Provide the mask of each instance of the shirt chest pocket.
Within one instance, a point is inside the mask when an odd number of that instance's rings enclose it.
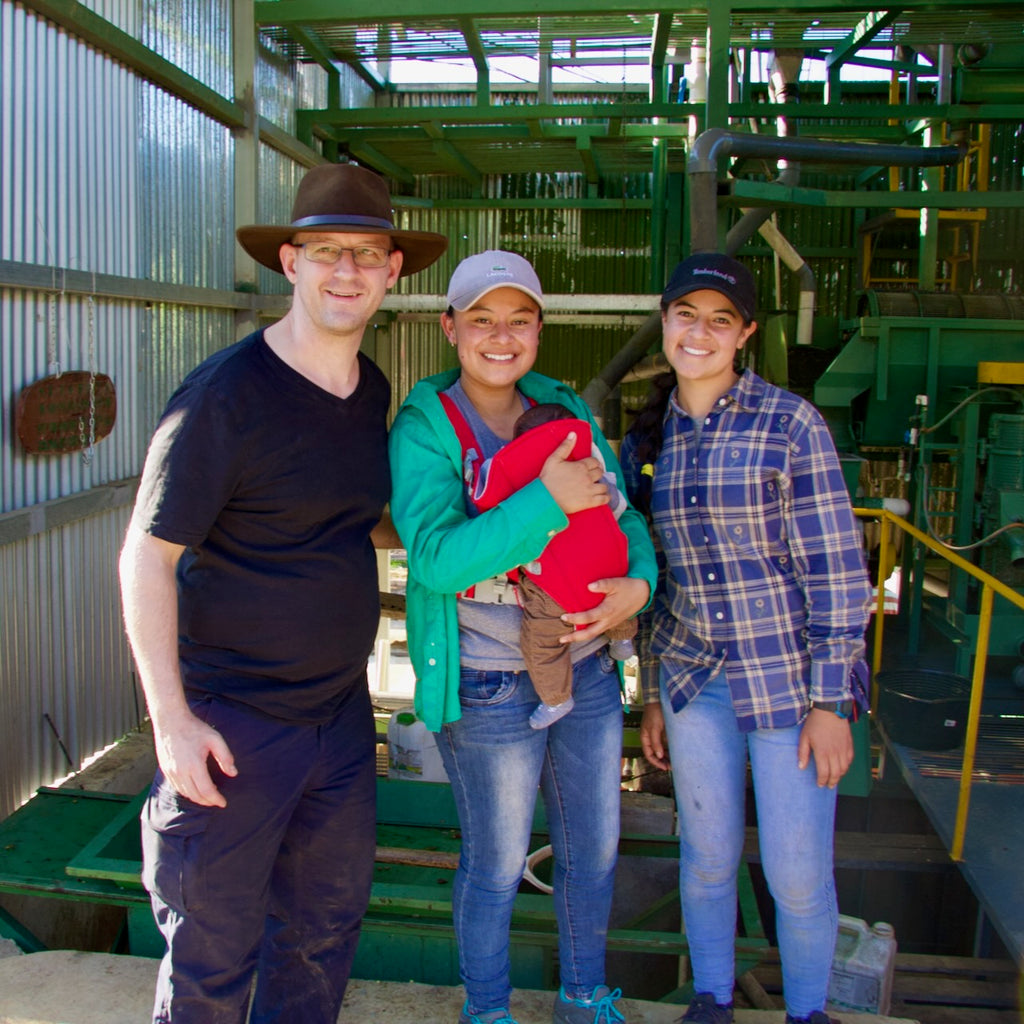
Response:
[[[748,551],[760,557],[780,558],[786,554],[788,535],[786,524],[790,509],[790,490],[787,472],[788,446],[768,439],[757,445],[723,445],[712,457],[700,483],[707,514],[715,523],[718,538],[740,552]]]

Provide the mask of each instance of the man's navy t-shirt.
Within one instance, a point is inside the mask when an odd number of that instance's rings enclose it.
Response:
[[[318,722],[330,717],[353,685],[365,685],[365,669],[380,615],[375,553],[369,536],[391,493],[385,429],[391,388],[372,361],[359,354],[360,380],[353,394],[344,400],[318,387],[274,355],[259,331],[200,364],[172,396],[152,440],[133,520],[136,526],[160,539],[187,546],[178,566],[180,657],[188,695],[215,694],[291,722]]]

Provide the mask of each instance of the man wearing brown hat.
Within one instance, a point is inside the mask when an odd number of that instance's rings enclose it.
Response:
[[[375,848],[375,731],[365,673],[379,615],[376,561],[370,536],[390,495],[385,422],[390,396],[387,379],[359,349],[364,330],[397,277],[424,269],[446,250],[444,236],[395,229],[387,187],[373,172],[351,165],[323,165],[309,172],[300,183],[289,226],[245,226],[236,233],[245,251],[293,283],[293,304],[283,319],[211,357],[189,374],[171,398],[153,437],[120,563],[126,623],[152,720],[159,768],[143,813],[143,878],[168,949],[159,972],[153,1021],[180,1024],[242,1024],[256,974],[250,1020],[256,1024],[333,1024],[340,1009],[369,895]]]

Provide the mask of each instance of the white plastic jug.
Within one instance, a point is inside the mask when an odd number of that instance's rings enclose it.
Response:
[[[829,980],[828,1003],[831,1007],[886,1016],[891,1007],[892,984],[897,946],[892,925],[884,922],[878,922],[869,927],[865,921],[840,914],[835,954]]]
[[[390,718],[387,731],[389,764],[388,773],[389,778],[439,782],[449,782],[433,734],[411,711],[396,711]]]

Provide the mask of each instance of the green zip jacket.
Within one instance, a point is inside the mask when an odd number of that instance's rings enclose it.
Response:
[[[438,396],[457,380],[458,369],[422,379],[412,390],[397,414],[388,439],[392,477],[391,516],[408,554],[407,606],[406,611],[408,649],[417,680],[414,701],[415,713],[433,732],[461,717],[459,698],[460,660],[456,594],[485,579],[537,558],[553,535],[566,527],[569,521],[540,479],[534,480],[490,510],[470,519],[466,511],[460,442]],[[621,491],[625,493],[620,466],[585,404],[569,386],[531,371],[517,383],[521,392],[539,403],[556,402],[565,405],[579,418],[592,422],[594,438]],[[629,576],[646,580],[653,595],[658,568],[645,519],[630,506],[618,521],[629,542]]]

